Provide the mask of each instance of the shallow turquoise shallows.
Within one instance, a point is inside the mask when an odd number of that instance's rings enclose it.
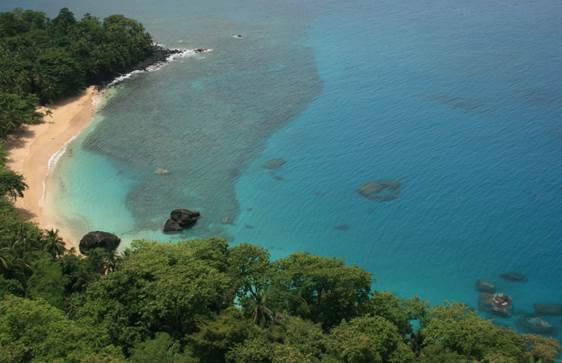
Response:
[[[368,269],[375,275],[375,288],[391,290],[403,296],[418,295],[434,303],[456,299],[477,307],[476,279],[487,278],[513,297],[516,316],[496,322],[516,327],[519,315],[532,311],[532,303],[562,303],[562,26],[562,2],[555,0],[531,0],[337,1],[210,0],[203,2],[137,0],[133,2],[96,1],[7,1],[2,2],[2,7],[25,6],[45,9],[51,15],[63,5],[99,16],[119,12],[142,21],[157,41],[171,47],[214,48],[210,53],[178,59],[157,71],[136,75],[116,86],[89,131],[72,143],[56,168],[57,189],[49,192],[57,201],[60,216],[79,234],[96,228],[116,232],[128,241],[137,238],[170,240],[159,231],[169,211],[177,206],[200,210],[203,217],[197,227],[179,238],[224,234],[235,242],[254,242],[269,248],[275,258],[298,250],[339,257]],[[363,198],[356,190],[364,183],[374,180],[398,181],[401,185],[399,198],[385,202]],[[517,284],[500,279],[499,274],[509,271],[524,273],[529,281]],[[262,165],[271,158],[287,160],[279,169],[271,170]],[[171,171],[167,176],[153,173],[159,167]],[[560,316],[548,320],[561,330]]]

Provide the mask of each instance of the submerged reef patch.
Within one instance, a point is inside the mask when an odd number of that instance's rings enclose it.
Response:
[[[368,199],[375,200],[382,202],[387,201],[391,201],[399,198],[400,196],[401,183],[396,180],[375,180],[366,183],[357,189],[357,192],[362,196]]]
[[[525,282],[527,281],[527,277],[524,275],[518,272],[507,272],[500,275],[501,278],[507,281],[514,282]]]
[[[493,293],[492,294],[496,292],[496,288],[494,284],[484,279],[479,279],[476,283],[476,290],[480,292],[491,293]]]
[[[350,229],[350,226],[347,224],[339,224],[334,227],[334,229],[341,231],[346,231]]]
[[[234,185],[250,162],[259,157],[269,136],[298,115],[320,94],[322,86],[312,48],[301,45],[309,19],[295,17],[290,8],[282,14],[291,25],[291,31],[286,31],[286,22],[251,24],[213,20],[207,26],[223,30],[198,40],[203,45],[218,50],[209,54],[203,59],[195,58],[186,63],[176,62],[158,72],[147,73],[123,83],[117,94],[109,100],[103,110],[104,120],[87,136],[82,145],[84,150],[108,157],[114,165],[123,168],[132,182],[127,194],[125,204],[134,220],[134,231],[153,228],[154,222],[180,204],[199,210],[206,218],[193,226],[193,236],[201,237],[226,233],[222,220],[226,216],[236,219],[240,211]],[[224,34],[253,34],[242,42],[225,39]],[[268,163],[269,171],[280,167],[286,162],[280,159]],[[173,171],[164,177],[155,172],[159,167]],[[185,87],[195,82],[206,85],[202,88]],[[215,229],[211,232],[204,228],[210,225]],[[274,68],[279,64],[284,64],[283,68]]]
[[[466,113],[471,113],[482,114],[487,113],[493,111],[492,107],[477,99],[467,97],[448,94],[443,93],[439,93],[430,97],[430,101],[436,102],[451,108],[459,110]]]
[[[526,331],[532,333],[538,334],[551,335],[555,333],[556,331],[555,327],[547,321],[539,317],[535,316],[524,316],[518,320],[517,324]]]
[[[558,316],[562,315],[562,304],[556,303],[536,303],[538,304],[534,304],[534,307],[535,315],[547,315]]]
[[[278,158],[280,159],[273,159],[269,160],[264,163],[263,167],[267,169],[274,170],[281,168],[285,163],[286,165],[286,160],[282,159]]]

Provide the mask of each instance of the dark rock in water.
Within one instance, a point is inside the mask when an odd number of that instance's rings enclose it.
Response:
[[[199,212],[192,211],[185,209],[174,209],[170,214],[170,218],[166,222],[163,229],[164,233],[175,233],[180,232],[184,229],[192,227],[197,221],[201,217]]]
[[[558,304],[554,303],[552,304],[534,304],[534,307],[535,315],[550,315],[557,316],[562,315],[562,304]]]
[[[512,304],[511,297],[503,294],[496,294],[484,292],[479,293],[479,305],[478,303],[479,310],[489,312],[502,317],[510,317],[512,313]]]
[[[185,50],[179,49],[171,49],[163,47],[159,45],[153,45],[152,50],[149,56],[127,69],[121,74],[129,73],[136,70],[147,70],[151,66],[159,64],[165,63],[171,55],[182,53]],[[105,76],[93,81],[99,86],[103,87],[111,83],[116,77],[109,77]]]
[[[554,334],[555,330],[554,326],[547,321],[539,317],[533,316],[526,316],[519,319],[518,324],[525,329],[530,332],[540,334],[545,334],[549,335]]]
[[[245,224],[245,228],[248,229],[253,229],[254,227],[253,226],[249,224]]]
[[[515,282],[526,282],[527,280],[526,276],[520,273],[516,272],[508,272],[500,275],[501,278],[508,281]]]
[[[155,45],[151,56],[140,62],[135,65],[132,70],[143,70],[155,64],[165,62],[171,55],[180,53],[184,50],[180,49],[171,49],[167,48],[157,45]]]
[[[281,159],[272,159],[267,161],[266,161],[263,166],[267,169],[274,170],[281,168],[286,162],[285,160]]]
[[[194,52],[197,53],[206,53],[210,51],[210,49],[206,48],[198,48],[194,49]]]
[[[334,229],[342,231],[346,231],[350,229],[350,226],[346,224],[340,224],[336,226],[335,225]]]
[[[165,223],[163,230],[164,233],[177,233],[182,231],[183,229],[180,224],[176,221],[172,219],[168,219]]]
[[[194,225],[200,217],[200,212],[191,211],[186,209],[175,209],[170,213],[170,218],[179,224],[183,228],[188,228]]]
[[[492,303],[495,307],[500,308],[506,308],[511,307],[512,301],[511,297],[502,293],[494,293],[492,299]]]
[[[376,181],[371,181],[364,184],[357,190],[359,194],[368,199],[380,201],[382,202],[387,201],[391,201],[399,198],[401,185],[399,181],[391,180],[374,180]]]
[[[483,279],[479,279],[476,284],[476,287],[477,291],[481,292],[492,293],[492,294],[496,292],[496,287],[492,283],[488,281]]]
[[[111,233],[100,231],[94,231],[88,233],[81,238],[79,245],[79,249],[81,254],[87,255],[90,250],[97,248],[103,248],[108,251],[112,251],[116,250],[119,245],[121,241],[119,237]]]
[[[284,177],[282,176],[274,176],[274,179],[278,181],[283,181],[284,179]]]

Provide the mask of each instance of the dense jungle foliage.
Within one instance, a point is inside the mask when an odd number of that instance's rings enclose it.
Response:
[[[349,266],[336,259],[298,253],[272,262],[267,250],[250,244],[231,246],[223,239],[215,238],[170,244],[138,240],[121,255],[98,248],[83,258],[65,249],[54,234],[29,227],[1,237],[7,246],[2,249],[0,288],[0,362],[239,362],[243,363],[296,362],[552,362],[559,351],[559,343],[554,339],[533,335],[521,335],[485,320],[462,304],[447,304],[431,308],[418,298],[403,300],[390,293],[371,290],[372,282],[370,274],[355,266]]]
[[[56,231],[45,231],[24,220],[16,212],[11,201],[22,196],[26,188],[23,178],[4,167],[6,154],[0,155],[0,362],[238,362],[242,363],[297,362],[497,362],[553,362],[560,349],[558,340],[534,335],[524,335],[496,326],[461,304],[449,304],[433,307],[416,298],[404,300],[390,293],[373,290],[372,275],[358,267],[345,265],[341,260],[299,253],[272,262],[268,250],[249,244],[230,246],[224,239],[214,238],[169,244],[138,240],[121,254],[98,248],[83,256],[67,249]],[[152,40],[139,23],[121,16],[110,16],[102,21],[88,15],[77,21],[69,10],[64,9],[52,21],[40,12],[18,10],[0,15],[0,136],[4,138],[23,124],[37,122],[42,118],[36,111],[38,104],[73,95],[85,86],[105,80],[147,57],[151,53]]]
[[[36,112],[37,105],[54,101],[63,97],[73,95],[86,86],[106,81],[130,68],[152,54],[154,47],[151,37],[140,23],[120,15],[110,16],[102,20],[87,14],[78,21],[69,9],[63,8],[55,18],[49,19],[44,13],[20,9],[0,14],[0,137],[4,137],[24,123],[38,122],[42,116]]]

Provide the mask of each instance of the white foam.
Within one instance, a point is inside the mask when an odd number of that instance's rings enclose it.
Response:
[[[56,152],[49,158],[48,163],[47,177],[52,173],[58,162],[67,150],[69,144],[77,138],[79,135],[78,133],[69,140]],[[46,187],[46,179],[43,179],[42,184],[42,193],[39,202],[39,206],[41,207],[45,204],[47,188]]]
[[[111,82],[106,87],[111,87],[123,81],[132,77],[137,74],[148,72],[153,72],[158,70],[162,68],[169,63],[179,59],[194,56],[202,52],[197,52],[193,49],[189,49],[175,48],[174,51],[180,51],[177,53],[175,53],[168,56],[165,61],[155,63],[149,66],[144,69],[137,70],[121,75],[117,77]],[[208,49],[205,53],[210,51],[213,49]],[[159,46],[163,45],[157,44]]]
[[[49,173],[53,170],[60,159],[64,154],[67,150],[69,144],[77,138],[80,135],[78,134],[74,136],[69,140],[56,152],[49,158],[48,165],[48,173]]]
[[[135,71],[118,76],[111,82],[107,85],[107,87],[111,87],[125,80],[130,78],[134,75],[137,74],[142,73],[145,71],[143,70],[133,70]]]

